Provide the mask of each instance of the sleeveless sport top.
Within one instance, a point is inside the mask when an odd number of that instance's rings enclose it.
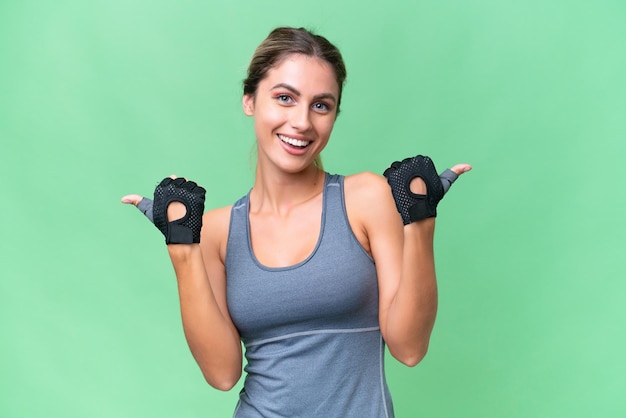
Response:
[[[251,248],[249,218],[249,194],[237,201],[232,208],[226,257],[227,299],[230,313],[245,346],[245,382],[234,414],[236,418],[261,417],[386,418],[393,417],[393,408],[384,373],[384,345],[378,323],[378,285],[374,262],[357,240],[348,223],[344,202],[343,177],[326,173],[320,234],[313,252],[303,262],[287,267],[273,268],[262,265],[256,258]]]

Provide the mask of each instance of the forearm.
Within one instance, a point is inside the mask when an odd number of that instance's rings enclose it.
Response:
[[[428,218],[423,220],[409,224],[404,227],[404,239],[401,277],[396,294],[389,308],[387,319],[387,330],[386,341],[393,356],[407,365],[416,365],[426,353],[434,324],[437,310],[437,288],[434,262],[433,245],[435,218]]]
[[[188,344],[209,385],[222,390],[228,390],[237,382],[241,374],[242,357],[240,340],[232,322],[224,316],[217,302],[209,281],[199,245],[169,245],[168,249],[177,277],[183,327]]]

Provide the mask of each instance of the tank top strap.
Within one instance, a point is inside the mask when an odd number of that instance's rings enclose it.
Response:
[[[324,189],[323,220],[322,232],[325,232],[327,236],[329,232],[337,232],[337,230],[343,230],[344,233],[347,225],[344,207],[343,186],[343,181],[344,177],[340,175],[326,173],[325,185]]]
[[[231,208],[231,213],[227,243],[227,248],[230,249],[247,247],[248,239],[248,227],[249,199],[250,191],[248,193],[236,201]],[[228,255],[229,251],[227,251],[227,261],[228,259]],[[225,267],[228,269],[228,262]]]

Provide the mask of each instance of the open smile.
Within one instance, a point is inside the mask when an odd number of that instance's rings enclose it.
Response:
[[[312,141],[301,140],[293,138],[280,134],[277,135],[281,141],[294,147],[301,148],[306,148]]]

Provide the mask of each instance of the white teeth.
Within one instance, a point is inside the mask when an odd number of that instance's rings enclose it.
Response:
[[[311,142],[309,141],[299,140],[282,135],[279,134],[278,136],[280,140],[293,146],[302,147],[308,146],[307,145]]]

